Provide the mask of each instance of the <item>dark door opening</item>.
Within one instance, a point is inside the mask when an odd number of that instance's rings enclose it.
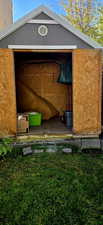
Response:
[[[42,121],[40,126],[30,126],[29,133],[38,134],[60,134],[71,133],[72,129],[72,114],[73,110],[72,97],[72,77],[70,77],[70,67],[72,71],[72,53],[44,53],[24,52],[26,53],[20,52],[14,52],[15,60],[16,93],[17,111],[18,114],[28,114],[32,112],[37,112],[41,113],[42,117]],[[65,112],[70,112],[70,120],[67,121],[65,116],[67,113]],[[68,123],[70,124],[68,128]],[[71,122],[71,128],[70,126]],[[67,64],[68,61],[68,66]]]

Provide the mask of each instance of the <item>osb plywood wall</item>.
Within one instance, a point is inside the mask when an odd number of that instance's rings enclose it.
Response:
[[[79,50],[75,50],[73,54],[73,128],[75,133],[80,134],[97,134],[101,132],[101,82],[101,55],[99,50],[86,50],[83,49]],[[14,70],[14,66],[12,50],[6,49],[1,49],[0,52],[0,137],[7,134],[11,135],[16,133],[16,108],[15,93]],[[55,104],[55,97],[57,94],[58,89],[57,87],[58,83],[56,82],[58,75],[57,71],[60,70],[55,66],[51,77],[51,74],[48,81],[48,76],[46,76],[46,71],[49,71],[51,65],[46,66],[41,68],[42,74],[42,80],[39,76],[35,77],[35,81],[31,80],[32,74],[32,68],[30,72],[32,65],[28,65],[28,68],[23,66],[20,73],[16,71],[20,75],[18,81],[18,85],[22,85],[22,91],[24,87],[24,90],[27,94],[25,97],[25,102],[24,106],[26,107],[26,101],[30,101],[33,103],[34,84],[35,86],[35,92],[41,91],[43,98],[45,97],[48,103],[49,95],[53,103],[49,105],[48,110],[55,115],[56,112],[62,113],[62,110],[65,109],[66,103],[68,106],[67,100],[61,100],[61,92],[64,93],[63,96],[67,96],[68,90],[65,85],[61,85],[60,91],[58,95],[58,100]],[[29,87],[31,91],[29,93],[32,97],[28,100],[27,98]],[[45,101],[43,108],[45,114],[45,107],[47,107],[47,103],[45,106]],[[40,98],[34,100],[39,104],[40,106],[39,102]],[[49,83],[50,79],[52,83],[53,81],[53,85],[51,88],[51,83]],[[35,66],[35,73],[40,74],[37,72]],[[26,85],[23,84],[24,80],[26,81]],[[53,86],[55,87],[53,93],[52,90]],[[45,88],[41,88],[42,83]],[[39,80],[39,82],[36,82],[36,79]],[[20,98],[22,97],[22,93],[19,97]],[[61,102],[62,106],[58,104]],[[43,76],[45,76],[45,81],[43,77]],[[25,76],[26,79],[22,78]],[[49,94],[48,93],[47,89],[49,90]]]
[[[4,49],[0,49],[0,136],[11,135],[16,133],[16,112],[15,93],[15,89],[14,76],[14,72],[13,55],[12,50]]]
[[[57,82],[59,74],[60,74],[60,67],[61,66],[56,63],[52,63],[48,62],[50,63],[42,63],[26,64],[19,66],[16,70],[17,93],[17,97],[18,107],[20,111],[37,111],[42,113],[43,115],[43,119],[47,119],[47,120],[54,116],[59,115],[57,114],[62,115],[67,108],[69,103],[69,96],[68,85],[61,84]]]
[[[74,65],[73,68],[73,125],[74,131],[75,133],[84,134],[97,134],[101,132],[101,54],[99,50],[87,50],[81,49],[83,50],[75,50],[73,56],[73,61]]]

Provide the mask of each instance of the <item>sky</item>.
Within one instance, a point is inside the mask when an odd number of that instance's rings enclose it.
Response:
[[[37,7],[42,4],[47,5],[45,6],[49,6],[49,8],[50,8],[55,12],[59,14],[63,14],[65,13],[63,9],[63,8],[60,3],[62,1],[60,0],[13,0],[14,21],[18,20],[20,18],[25,15],[29,12]],[[103,0],[95,0],[98,1],[103,3]]]
[[[45,6],[49,6],[49,8],[50,8],[55,12],[60,14],[64,14],[65,13],[62,6],[61,7],[60,0],[13,0],[14,21],[15,21],[21,17],[25,15],[29,12],[42,4],[47,5]]]

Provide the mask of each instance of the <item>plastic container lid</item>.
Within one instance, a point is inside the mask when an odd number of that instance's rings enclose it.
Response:
[[[32,112],[28,114],[32,115],[41,114],[37,112],[36,112]]]

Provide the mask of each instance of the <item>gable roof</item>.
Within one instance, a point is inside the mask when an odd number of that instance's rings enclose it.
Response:
[[[61,25],[67,30],[71,32],[76,36],[82,40],[86,43],[90,45],[91,47],[96,48],[101,48],[99,49],[103,48],[101,45],[100,45],[95,41],[91,39],[86,35],[81,32],[77,29],[71,25],[71,24],[65,17],[58,15],[52,11],[48,8],[43,5],[41,5],[41,6],[37,8],[23,17],[13,24],[11,25],[7,28],[1,32],[0,33],[0,40],[1,40],[6,37],[10,34],[14,32],[19,28],[28,22],[28,21],[37,16],[41,13],[44,13],[50,17],[56,22]]]

